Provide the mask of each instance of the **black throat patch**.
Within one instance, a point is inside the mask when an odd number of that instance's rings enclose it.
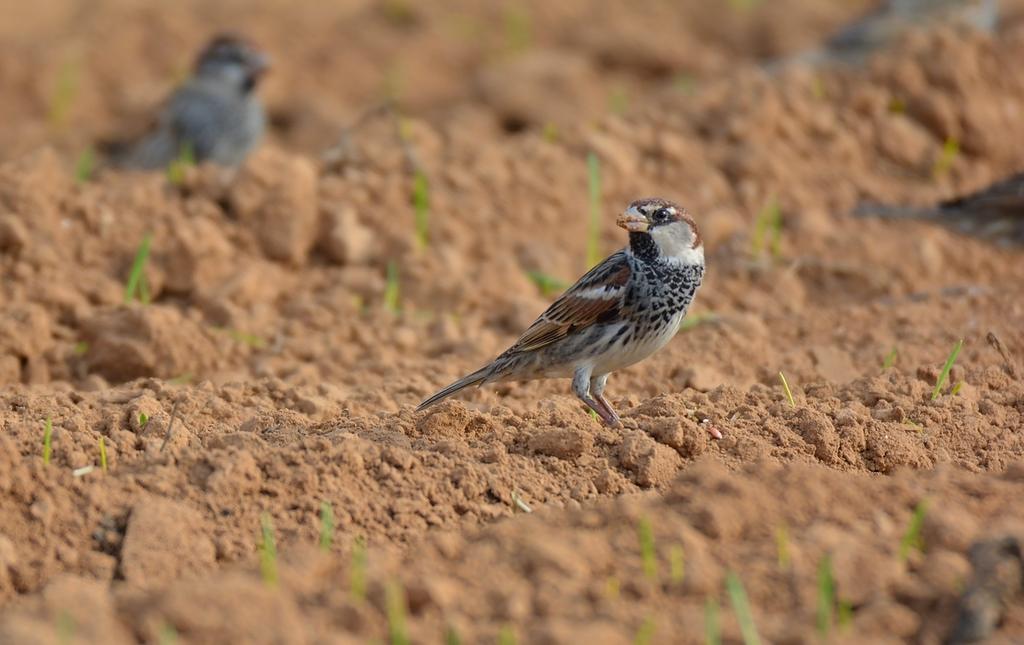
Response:
[[[656,260],[659,256],[659,250],[651,235],[647,233],[633,232],[629,233],[630,248],[634,256],[642,260],[649,262]]]

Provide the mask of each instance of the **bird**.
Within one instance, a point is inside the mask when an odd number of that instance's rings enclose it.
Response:
[[[841,28],[826,39],[820,47],[768,62],[763,68],[771,74],[777,74],[794,64],[815,67],[833,65],[861,65],[874,53],[892,44],[913,29],[943,25],[965,27],[984,33],[993,33],[1000,23],[999,0],[882,0],[872,11]]]
[[[499,382],[571,377],[573,393],[610,427],[621,427],[621,419],[604,394],[610,373],[640,362],[667,344],[675,335],[705,276],[704,246],[694,218],[682,207],[662,198],[646,198],[632,202],[615,223],[628,232],[629,244],[592,268],[553,302],[512,346],[487,365],[455,381],[418,405],[419,412],[469,387]]]
[[[856,216],[873,216],[885,219],[914,219],[934,222],[955,230],[1005,246],[1024,245],[1024,171],[1000,180],[981,190],[933,205],[923,207],[862,204],[853,211]]]
[[[210,40],[197,56],[191,76],[169,97],[149,132],[134,141],[112,143],[105,146],[112,166],[142,170],[164,169],[173,161],[186,157],[197,163],[207,161],[229,167],[239,166],[259,142],[265,129],[266,120],[262,104],[255,91],[260,80],[268,68],[269,58],[241,37],[222,33]]]
[[[890,43],[913,27],[919,27],[926,24],[947,24],[967,26],[991,34],[998,24],[999,16],[998,0],[885,0],[870,13],[838,31],[825,42],[825,49],[828,56],[836,60],[858,61],[879,48]]]

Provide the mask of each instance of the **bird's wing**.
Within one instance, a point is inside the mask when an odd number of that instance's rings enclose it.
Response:
[[[231,117],[230,100],[224,93],[196,82],[192,82],[184,85],[175,93],[165,111],[165,119],[178,142],[188,142],[195,148],[191,151],[197,161],[212,157],[219,135],[232,124],[228,123]]]
[[[525,332],[521,337],[506,353],[517,353],[538,349],[562,339],[574,332],[600,322],[612,320],[620,314],[624,294],[631,276],[631,269],[624,251],[618,251],[593,268],[556,300]]]

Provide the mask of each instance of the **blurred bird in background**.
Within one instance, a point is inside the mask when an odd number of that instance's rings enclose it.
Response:
[[[792,64],[817,65],[837,64],[860,64],[873,53],[891,44],[912,29],[919,29],[945,25],[957,26],[975,29],[987,33],[994,33],[999,21],[999,0],[883,0],[876,8],[864,16],[845,26],[824,42],[819,48],[769,63],[765,69],[771,73],[778,72]]]
[[[264,109],[254,90],[268,66],[268,58],[243,39],[232,35],[219,35],[211,40],[199,54],[191,76],[170,96],[149,132],[136,140],[111,144],[106,147],[111,163],[118,167],[145,170],[165,169],[172,161],[186,157],[197,163],[207,161],[226,166],[238,166],[261,140],[265,127]]]
[[[975,193],[943,202],[930,207],[914,207],[871,205],[862,205],[855,210],[855,214],[861,216],[874,216],[889,219],[914,219],[932,221],[962,232],[1003,245],[1024,245],[1024,172],[1020,172]]]

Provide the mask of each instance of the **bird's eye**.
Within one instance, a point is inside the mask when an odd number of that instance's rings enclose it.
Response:
[[[656,223],[663,223],[669,221],[671,218],[671,212],[666,208],[659,208],[654,212],[652,216],[652,220]]]

